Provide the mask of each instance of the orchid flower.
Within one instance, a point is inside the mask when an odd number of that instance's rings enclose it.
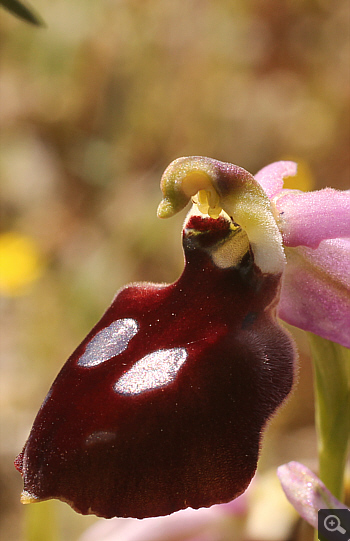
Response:
[[[294,164],[281,162],[261,171],[256,178],[240,167],[201,157],[178,159],[167,168],[160,182],[164,197],[158,209],[159,217],[168,217],[183,209],[193,197],[193,204],[182,229],[186,268],[174,284],[133,284],[120,290],[108,310],[68,360],[53,384],[37,416],[28,440],[15,462],[24,479],[23,504],[57,497],[82,514],[93,513],[107,518],[115,516],[140,518],[163,515],[188,507],[199,508],[230,501],[244,492],[255,473],[263,430],[269,419],[289,394],[293,383],[295,348],[290,335],[277,321],[276,313],[281,302],[280,315],[306,329],[307,311],[299,309],[294,298],[298,291],[288,273],[288,266],[318,274],[320,284],[326,271],[333,280],[320,291],[319,308],[313,285],[310,289],[310,303],[320,311],[311,329],[343,342],[347,303],[335,322],[336,309],[324,304],[322,296],[330,295],[335,305],[341,284],[348,298],[349,284],[334,266],[330,269],[328,243],[324,251],[323,242],[332,242],[333,253],[348,233],[349,197],[336,191],[326,191],[331,200],[326,225],[311,212],[312,196],[304,202],[304,194],[282,192],[282,179],[296,172]],[[303,209],[310,214],[309,237],[300,224],[298,215]],[[330,222],[342,210],[341,227]],[[315,258],[307,251],[318,246],[322,249]]]
[[[283,179],[297,175],[296,163],[282,161],[271,164],[257,173],[255,178],[270,200],[272,211],[283,240],[286,263],[284,268],[281,293],[278,305],[278,316],[287,322],[308,332],[314,362],[316,406],[316,420],[321,476],[336,495],[341,496],[350,429],[350,419],[348,413],[350,405],[350,275],[350,191],[339,191],[329,188],[318,191],[306,193],[295,190],[283,190]],[[163,184],[174,202],[171,206],[167,193],[160,213],[166,216],[179,208],[183,202],[178,195],[181,184],[173,173],[189,166],[188,159],[198,167],[198,161],[204,160],[203,169],[215,171],[210,189],[202,182],[209,203],[206,208],[202,206],[203,211],[216,214],[219,201],[227,205],[221,193],[223,171],[232,166],[211,160],[200,158],[181,158],[170,165],[163,178]],[[250,244],[256,263],[258,261],[251,234],[249,236]],[[198,198],[199,206],[205,196],[199,190]],[[187,185],[191,187],[191,178]],[[212,195],[213,187],[216,198]]]

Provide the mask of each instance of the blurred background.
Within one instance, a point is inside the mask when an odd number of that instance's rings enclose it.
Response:
[[[288,158],[299,162],[309,188],[350,187],[349,46],[350,3],[346,0],[115,0],[31,0],[46,23],[45,29],[28,25],[1,8],[0,150],[2,214],[0,242],[1,273],[0,474],[0,537],[9,541],[42,540],[27,531],[34,512],[18,503],[23,483],[12,462],[23,446],[36,413],[60,367],[106,309],[119,287],[129,282],[143,280],[159,282],[176,280],[182,270],[181,225],[185,214],[160,223],[155,214],[160,199],[159,180],[164,169],[175,158],[186,155],[203,155],[234,163],[254,173],[272,161]],[[312,374],[306,340],[302,332],[294,331],[301,351],[299,384],[290,400],[266,432],[260,469],[262,475],[284,462],[297,459],[315,467],[316,453],[313,416]],[[65,503],[49,502],[46,540],[75,540],[96,518],[78,516]],[[237,534],[236,539],[264,539],[263,534]],[[280,539],[268,531],[266,540]]]

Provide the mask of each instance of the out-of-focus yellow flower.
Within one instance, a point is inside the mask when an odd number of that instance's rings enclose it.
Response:
[[[299,158],[295,159],[295,157],[287,157],[285,161],[294,161],[298,164],[298,168],[295,176],[286,177],[284,180],[283,187],[285,189],[295,189],[307,192],[315,189],[315,184],[313,175],[311,170],[307,162]]]
[[[13,296],[20,295],[26,292],[26,288],[42,274],[43,266],[36,243],[30,237],[14,232],[7,232],[0,235],[0,294],[4,296]]]

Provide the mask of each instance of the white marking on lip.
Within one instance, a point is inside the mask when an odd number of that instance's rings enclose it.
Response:
[[[92,367],[100,364],[110,359],[126,350],[130,341],[138,332],[139,326],[136,320],[129,318],[125,318],[116,320],[107,327],[98,332],[87,345],[85,351],[78,361],[77,364],[84,367]]]
[[[187,352],[185,348],[173,348],[155,351],[138,360],[117,382],[114,386],[114,390],[118,393],[126,395],[136,395],[144,392],[163,387],[174,381],[181,367],[187,359]]]

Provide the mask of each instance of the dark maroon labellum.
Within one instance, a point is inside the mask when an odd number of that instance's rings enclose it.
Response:
[[[204,220],[192,217],[185,230],[184,241],[186,265],[182,276],[173,285],[137,284],[122,289],[102,318],[62,368],[38,413],[28,440],[15,465],[23,476],[25,493],[32,500],[57,498],[67,502],[79,513],[92,513],[108,518],[115,516],[140,518],[168,514],[188,506],[196,508],[229,501],[241,494],[247,487],[255,473],[262,431],[268,419],[289,393],[292,385],[294,351],[289,337],[276,321],[274,313],[280,285],[280,275],[262,275],[249,251],[236,266],[222,269],[216,266],[208,253],[206,235],[212,235],[210,243],[221,241],[233,233],[227,220]]]

